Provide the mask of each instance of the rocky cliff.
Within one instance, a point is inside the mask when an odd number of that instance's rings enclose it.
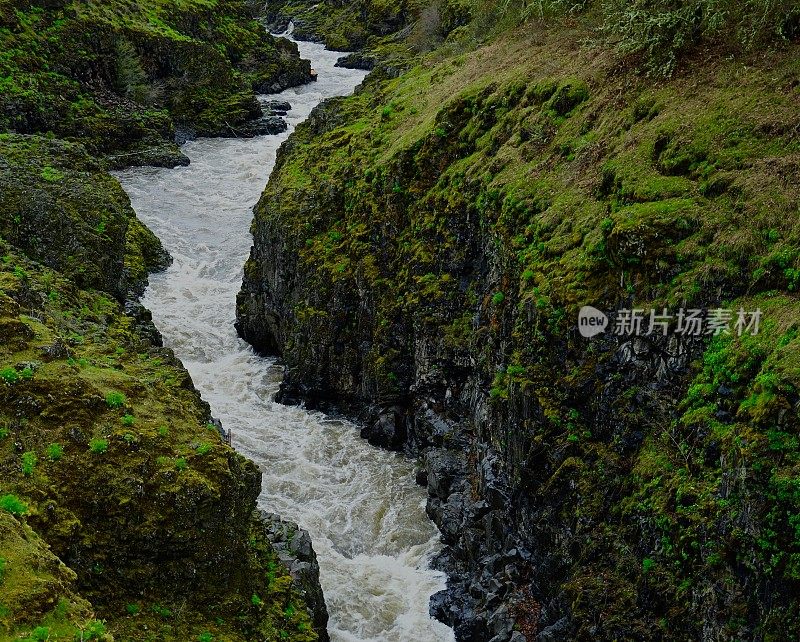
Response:
[[[137,218],[109,167],[141,162],[185,163],[173,138],[176,129],[201,134],[253,133],[274,122],[264,118],[253,93],[299,83],[308,78],[309,62],[299,60],[295,46],[268,36],[238,2],[30,3],[0,2],[0,508],[0,638],[11,640],[327,640],[327,615],[314,552],[304,532],[255,511],[262,473],[228,446],[182,364],[164,347],[147,311],[136,302],[150,272],[167,266],[170,259],[155,236]]]
[[[437,563],[451,574],[448,590],[432,601],[432,613],[455,626],[458,640],[791,639],[798,629],[800,381],[799,303],[800,93],[797,45],[786,41],[759,53],[728,49],[712,38],[650,56],[627,35],[634,58],[598,37],[598,15],[592,12],[481,32],[482,21],[456,31],[432,54],[412,59],[410,70],[396,78],[379,66],[356,96],[323,104],[281,149],[275,171],[254,213],[254,243],[238,302],[238,329],[258,350],[281,355],[286,365],[282,400],[343,409],[363,420],[363,435],[378,445],[410,451],[421,458],[420,480],[429,490],[428,510],[448,547]],[[729,332],[680,332],[678,310],[731,310]],[[608,332],[586,339],[577,331],[578,310],[588,304],[610,316]],[[624,332],[624,309],[671,311],[666,330],[645,320],[640,333]],[[759,332],[736,332],[738,310],[762,312]],[[776,10],[775,23],[790,25],[797,15]],[[604,23],[623,38],[622,22]],[[667,37],[653,26],[652,41]]]
[[[252,122],[263,115],[255,92],[275,92],[310,80],[310,63],[299,58],[295,44],[270,36],[241,0],[190,0],[178,3],[155,0],[120,2],[73,2],[66,0],[35,2],[2,0],[0,10],[0,129],[24,134],[49,133],[85,145],[92,154],[103,156],[117,167],[135,164],[174,165],[187,162],[175,144],[175,132],[179,130],[178,142],[197,135],[239,136],[257,133]]]

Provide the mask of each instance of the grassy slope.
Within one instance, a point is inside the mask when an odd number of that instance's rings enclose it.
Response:
[[[270,37],[238,0],[185,0],[177,3],[154,0],[139,2],[53,2],[41,5],[7,0],[0,1],[0,129],[29,133],[48,133],[84,144],[94,154],[110,154],[117,164],[127,164],[139,160],[168,162],[177,152],[169,146],[175,124],[209,136],[230,133],[231,128],[261,113],[253,91],[301,83],[307,78],[308,64],[298,60],[295,47],[288,42]]]
[[[302,127],[281,160],[258,209],[255,230],[280,230],[298,257],[304,279],[282,347],[290,367],[303,373],[307,338],[358,326],[359,317],[329,316],[331,304],[365,292],[376,321],[367,334],[372,347],[359,366],[362,389],[377,398],[402,397],[410,379],[411,347],[396,340],[397,328],[418,327],[443,338],[438,357],[445,363],[473,363],[492,401],[492,421],[501,427],[511,408],[535,408],[521,423],[508,426],[530,452],[545,450],[533,469],[523,468],[525,453],[508,452],[510,470],[523,473],[529,504],[550,509],[532,535],[563,564],[547,590],[565,592],[580,635],[657,637],[664,628],[677,636],[698,636],[704,620],[727,636],[783,639],[800,625],[796,596],[800,579],[800,454],[798,436],[800,248],[800,140],[798,136],[800,53],[796,45],[736,60],[708,55],[693,60],[671,80],[647,80],[626,69],[607,47],[579,47],[589,34],[575,23],[570,27],[520,29],[470,53],[450,44],[395,81],[374,81],[365,92],[329,108],[330,131]],[[655,406],[644,400],[657,395],[621,374],[619,384],[599,377],[615,352],[579,339],[573,329],[578,307],[587,303],[602,307],[762,307],[766,321],[758,338],[715,338],[674,387],[675,399]],[[569,527],[567,542],[553,543],[547,520]],[[501,451],[513,438],[499,431],[488,436]]]
[[[30,539],[43,538],[70,570],[56,560],[48,563],[60,569],[42,594],[26,589],[40,562],[34,557],[8,560],[11,573],[0,587],[0,625],[8,636],[40,626],[51,627],[51,639],[67,640],[86,617],[88,604],[72,595],[70,586],[76,585],[118,639],[187,640],[206,632],[225,640],[276,639],[284,629],[290,639],[315,640],[301,597],[290,587],[288,576],[251,518],[260,484],[252,465],[223,444],[186,372],[168,350],[155,348],[137,334],[135,321],[122,313],[119,304],[100,293],[81,290],[55,272],[25,259],[4,243],[0,265],[0,335],[0,465],[3,494],[12,493],[27,505],[24,530]],[[59,606],[61,599],[82,605],[76,612]],[[77,572],[77,584],[68,576]]]
[[[142,289],[149,273],[169,261],[157,238],[137,219],[122,188],[106,171],[109,164],[182,162],[172,137],[176,125],[207,134],[219,134],[256,113],[255,90],[301,82],[308,71],[291,45],[270,38],[238,2],[210,0],[171,2],[52,2],[35,4],[6,0],[0,2],[0,471],[0,639],[51,639],[188,640],[317,639],[303,601],[253,515],[259,484],[258,470],[222,443],[187,373],[169,351],[154,347],[151,328],[123,312],[121,301]]]

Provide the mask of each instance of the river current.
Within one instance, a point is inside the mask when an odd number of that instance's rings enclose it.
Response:
[[[438,532],[424,514],[425,491],[414,483],[412,463],[401,456],[373,448],[360,438],[355,425],[297,407],[287,407],[272,401],[282,374],[272,359],[259,357],[234,333],[235,297],[242,280],[242,270],[253,240],[249,232],[253,208],[270,175],[279,145],[319,102],[329,97],[350,94],[363,79],[366,72],[333,67],[341,53],[326,51],[321,44],[298,42],[302,54],[318,72],[318,81],[268,98],[289,101],[288,133],[247,139],[198,139],[182,147],[192,164],[177,169],[133,168],[117,174],[139,217],[158,235],[175,261],[167,271],[153,276],[143,301],[167,344],[181,359],[213,413],[233,434],[233,447],[257,463],[264,475],[259,507],[293,521],[310,532],[321,567],[321,580],[330,616],[329,630],[333,642],[453,642],[452,630],[430,618],[428,611],[429,596],[444,587],[444,576],[429,569],[428,559],[439,550]]]

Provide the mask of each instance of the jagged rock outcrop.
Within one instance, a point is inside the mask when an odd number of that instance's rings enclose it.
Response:
[[[273,176],[255,211],[254,244],[237,304],[237,330],[259,350],[280,355],[286,367],[280,399],[344,411],[360,419],[370,442],[418,454],[424,463],[418,477],[429,489],[428,511],[448,546],[436,563],[451,575],[446,594],[433,597],[432,612],[456,628],[457,639],[486,642],[570,639],[762,639],[788,637],[798,624],[797,567],[800,551],[792,526],[800,506],[795,487],[799,401],[795,240],[800,170],[794,150],[798,112],[788,50],[754,66],[747,81],[730,81],[733,63],[714,61],[652,89],[642,77],[621,72],[605,48],[578,48],[574,31],[544,33],[531,29],[477,49],[423,64],[389,83],[375,73],[352,99],[326,102],[282,147]],[[667,332],[615,333],[626,309],[647,309],[760,310],[774,319],[756,335],[680,334],[674,314]],[[579,335],[576,317],[584,304],[609,312],[608,332],[590,339]]]
[[[138,301],[152,271],[166,267],[171,259],[153,233],[135,216],[127,196],[108,170],[138,163],[171,166],[189,163],[177,145],[196,135],[256,135],[286,130],[281,114],[264,111],[254,93],[309,81],[310,63],[300,60],[295,44],[271,38],[238,1],[192,2],[83,3],[58,0],[32,4],[13,0],[0,3],[0,336],[0,638],[66,640],[292,640],[302,642],[327,639],[325,610],[314,553],[306,536],[287,543],[255,509],[262,482],[258,468],[230,448],[182,364],[163,344],[149,313]]]

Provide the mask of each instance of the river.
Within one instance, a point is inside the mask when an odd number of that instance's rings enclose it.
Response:
[[[233,447],[257,463],[264,474],[259,506],[295,522],[310,532],[321,568],[321,580],[330,616],[329,631],[334,642],[452,642],[453,634],[450,628],[429,618],[428,597],[445,586],[444,576],[429,569],[428,560],[440,547],[437,530],[424,514],[425,491],[413,482],[413,464],[402,456],[373,448],[360,438],[356,426],[302,408],[279,405],[272,400],[280,381],[280,370],[272,360],[259,357],[234,333],[235,298],[252,241],[249,231],[254,206],[273,168],[278,147],[319,102],[327,98],[351,93],[366,73],[333,67],[340,53],[326,51],[321,45],[299,42],[300,52],[317,70],[319,81],[269,97],[290,102],[292,108],[287,117],[288,133],[247,139],[200,139],[186,144],[183,149],[192,164],[175,169],[133,168],[117,174],[139,217],[158,235],[175,260],[166,272],[154,276],[142,302],[149,308],[165,342],[179,356],[214,413],[233,434]]]

